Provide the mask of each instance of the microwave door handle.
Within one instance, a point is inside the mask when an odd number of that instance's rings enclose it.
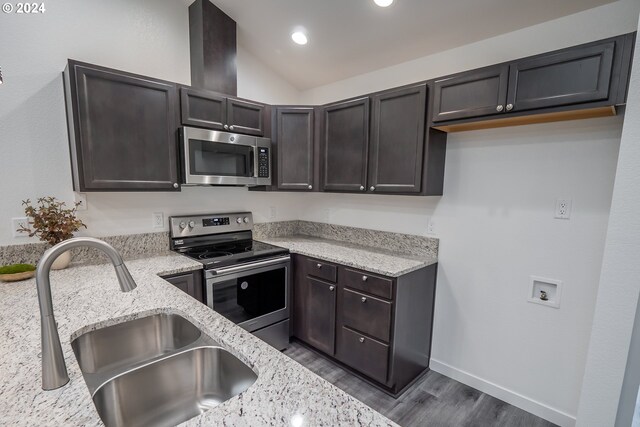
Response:
[[[249,159],[250,165],[250,176],[254,178],[258,177],[257,176],[257,166],[256,161],[257,163],[257,157],[256,153],[257,147],[253,146],[250,152],[250,161]]]

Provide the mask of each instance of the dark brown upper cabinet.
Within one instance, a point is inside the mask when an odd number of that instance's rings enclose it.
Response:
[[[202,127],[217,130],[223,130],[227,120],[227,98],[221,95],[217,95],[209,91],[190,88],[180,88],[182,124],[186,126]]]
[[[265,105],[235,98],[227,98],[227,121],[230,131],[235,132],[258,136],[263,136],[265,133]]]
[[[70,60],[64,74],[66,103],[74,188],[80,192],[103,191],[140,191],[144,190],[167,191],[179,191],[177,159],[177,87],[172,83]]]
[[[455,119],[483,116],[500,113],[504,110],[507,92],[509,69],[508,65],[499,65],[462,73],[436,80],[434,84],[434,99],[432,116],[434,122]]]
[[[292,190],[311,191],[315,190],[314,179],[314,135],[315,131],[314,114],[314,107],[278,107],[275,112],[276,120],[277,171],[277,188],[281,190]]]
[[[182,124],[186,126],[192,126],[206,128],[214,130],[222,130],[258,136],[263,136],[265,132],[265,124],[266,106],[262,104],[235,98],[230,98],[218,93],[206,90],[183,87],[180,91]]]
[[[509,86],[506,111],[518,111],[604,100],[609,99],[615,44],[614,40],[606,42],[544,55],[518,61],[510,65]]]
[[[436,129],[450,132],[585,118],[616,115],[615,105],[625,104],[635,33],[616,37],[538,55],[434,80],[432,120]]]
[[[425,116],[427,88],[425,83],[412,87],[380,93],[372,97],[371,137],[369,149],[368,176],[369,191],[389,193],[419,193],[421,189],[423,162],[423,153],[425,142]]]
[[[322,130],[323,140],[323,191],[365,191],[367,183],[367,164],[369,140],[369,108],[370,100],[368,96],[354,100],[327,105],[323,109],[323,126]]]

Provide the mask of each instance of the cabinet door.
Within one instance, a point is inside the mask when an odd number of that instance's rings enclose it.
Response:
[[[164,279],[176,287],[204,304],[204,291],[202,286],[201,271],[196,271],[196,272],[167,277]]]
[[[265,105],[228,97],[227,102],[227,123],[229,131],[258,136],[263,136],[265,129]]]
[[[181,106],[181,112],[182,124],[186,126],[193,126],[217,130],[222,130],[225,124],[227,115],[227,107],[226,98],[208,91],[189,88],[180,88]]]
[[[279,190],[313,190],[314,164],[314,108],[276,108],[276,135],[278,159],[277,172],[278,180],[277,185]]]
[[[374,96],[372,102],[371,140],[369,152],[368,175],[369,191],[392,193],[417,193],[421,191],[424,143],[425,137],[426,84],[379,94]]]
[[[569,49],[554,53],[534,57],[515,62],[510,66],[509,91],[506,109],[510,111],[517,111],[604,100],[608,99],[609,95],[615,45],[615,40],[609,42]]]
[[[505,64],[491,67],[465,72],[438,80],[434,84],[434,110],[432,116],[434,122],[496,114],[503,112],[506,99],[509,67]]]
[[[367,174],[367,162],[369,139],[369,97],[333,104],[323,108],[323,153],[323,189],[327,191],[347,191],[360,192],[365,190]]]
[[[307,288],[306,303],[306,335],[308,343],[318,349],[332,356],[335,350],[335,327],[336,305],[336,294],[335,285],[309,278],[306,281]]]
[[[174,84],[85,64],[70,62],[67,79],[70,126],[69,130],[76,188],[81,191],[179,190],[177,161],[176,88]]]

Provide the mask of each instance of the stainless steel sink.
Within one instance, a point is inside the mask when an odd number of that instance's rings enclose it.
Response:
[[[157,314],[89,332],[78,337],[71,344],[100,417],[106,426],[175,426],[243,392],[256,381],[257,375],[252,369],[184,318],[173,314]]]
[[[124,366],[128,366],[176,351],[196,341],[201,335],[200,330],[190,322],[180,316],[172,314],[157,314],[99,329],[83,334],[71,343],[72,347],[83,373],[99,373],[113,370]]]
[[[93,397],[94,403],[106,427],[119,426],[173,426],[183,422],[243,392],[256,381],[257,375],[246,365],[226,350],[218,347],[202,347],[185,351],[127,372],[109,381],[97,389]]]

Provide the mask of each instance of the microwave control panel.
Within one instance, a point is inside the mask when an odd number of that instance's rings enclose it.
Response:
[[[258,178],[267,178],[270,176],[269,169],[269,148],[259,147],[258,150]]]

